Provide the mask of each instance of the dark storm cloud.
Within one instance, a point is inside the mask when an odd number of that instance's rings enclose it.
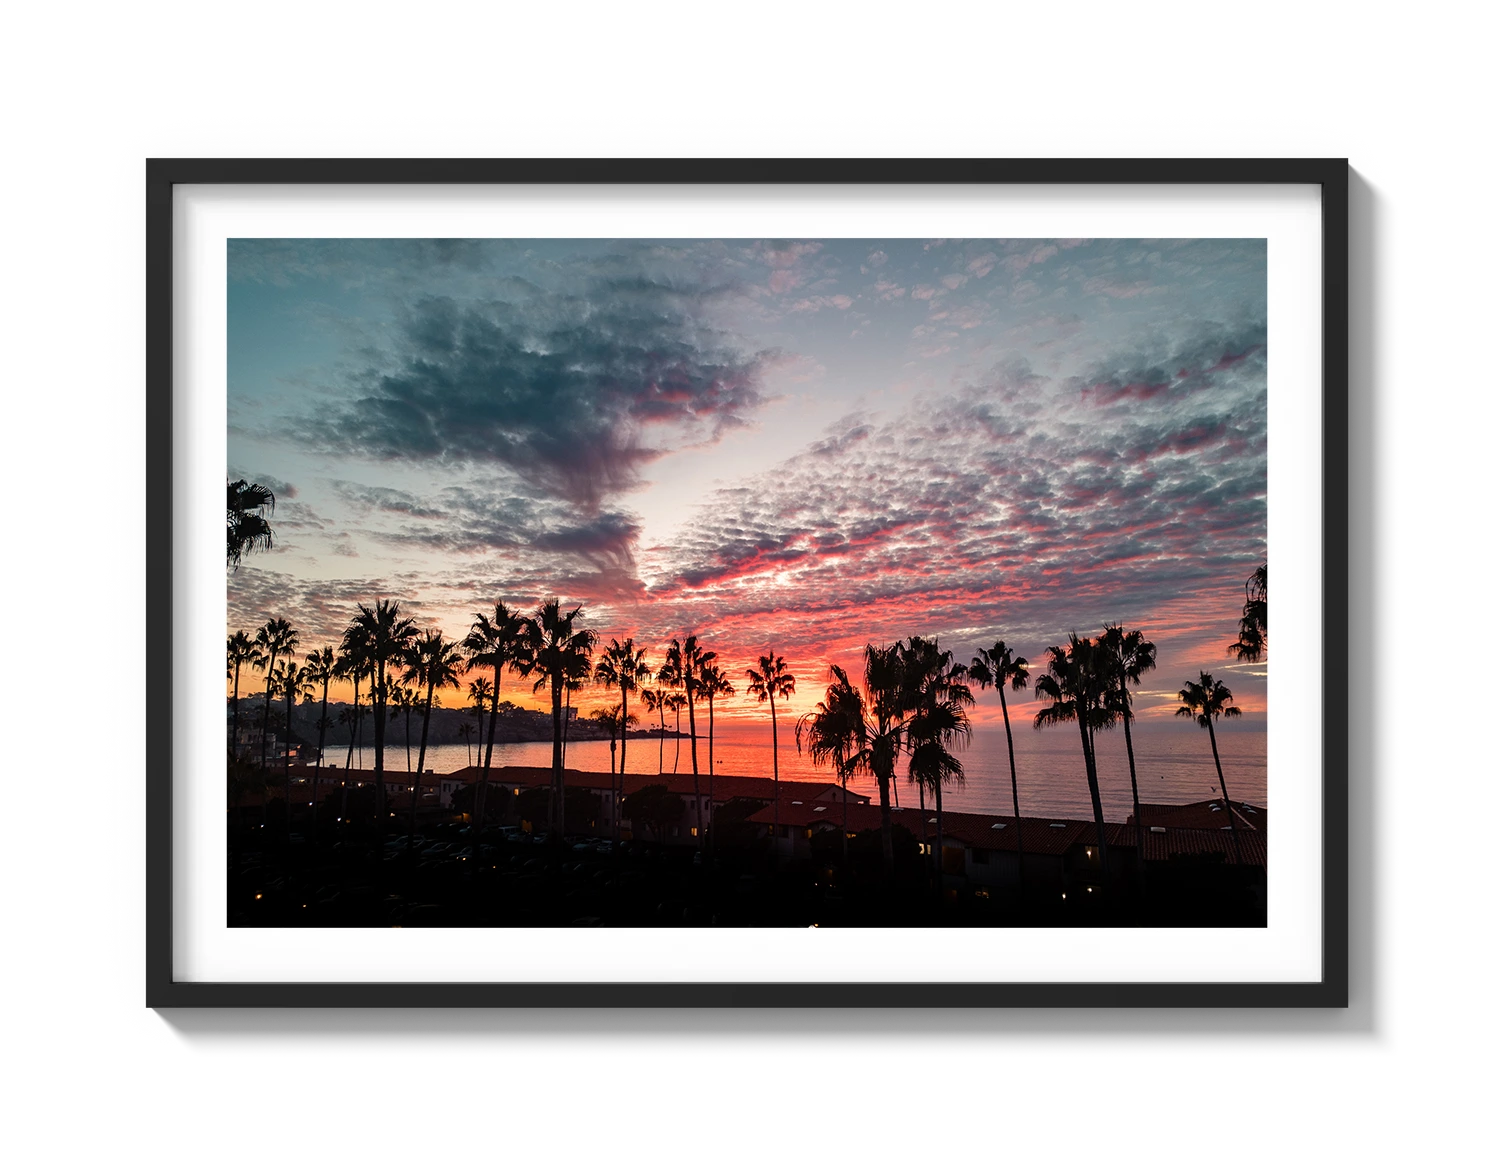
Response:
[[[706,294],[640,278],[598,279],[584,295],[563,295],[513,281],[513,298],[481,302],[431,296],[408,308],[399,325],[389,358],[354,377],[354,395],[308,426],[315,443],[326,449],[385,459],[508,467],[533,486],[591,509],[605,497],[636,485],[641,466],[660,452],[654,444],[688,444],[712,440],[727,428],[744,426],[761,402],[760,376],[768,354],[747,354],[731,338],[704,323]]]

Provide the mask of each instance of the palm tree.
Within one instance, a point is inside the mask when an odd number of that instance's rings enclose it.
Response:
[[[699,670],[699,689],[708,702],[709,804],[710,821],[709,828],[711,848],[714,842],[715,776],[714,743],[714,699],[718,696],[733,696],[735,689],[717,663],[717,653],[710,651],[701,656]]]
[[[273,531],[266,517],[274,513],[275,497],[270,489],[241,479],[227,483],[227,563],[237,570],[245,554],[257,550],[269,550],[273,544]]]
[[[393,683],[390,687],[389,701],[393,711],[405,715],[405,744],[407,772],[411,773],[411,717],[419,696],[417,691],[403,686],[399,683]]]
[[[773,862],[776,858],[777,843],[779,836],[779,767],[775,703],[777,698],[787,699],[795,692],[795,679],[783,658],[775,654],[772,648],[766,654],[759,656],[756,668],[747,669],[747,693],[760,702],[769,702],[773,737],[773,823],[772,828]]]
[[[329,721],[327,713],[329,688],[332,680],[337,676],[338,660],[332,647],[326,646],[320,650],[308,653],[306,657],[306,681],[313,686],[321,686],[321,704],[318,725],[318,753],[315,765],[312,789],[312,836],[316,840],[318,814],[318,789],[324,748]]]
[[[667,692],[651,688],[643,688],[640,692],[642,700],[647,709],[648,713],[657,713],[660,717],[659,748],[659,766],[658,775],[662,775],[664,770],[664,749],[666,700]]]
[[[679,691],[671,691],[665,695],[665,707],[675,715],[674,775],[678,774],[680,758],[681,713],[687,702],[684,694]]]
[[[430,715],[435,691],[447,687],[458,687],[465,660],[457,643],[445,641],[440,630],[431,630],[413,641],[404,658],[404,680],[426,688],[425,700],[417,691],[415,700],[420,703],[423,716],[417,771],[412,790],[412,813],[408,840],[414,849],[418,808],[421,792],[421,779],[425,771],[425,757],[429,735]]]
[[[670,685],[681,687],[689,718],[690,755],[694,784],[695,808],[698,824],[698,837],[702,838],[704,830],[702,822],[701,793],[699,789],[699,769],[696,745],[695,698],[700,692],[700,672],[704,664],[704,653],[695,634],[689,634],[680,642],[674,638],[669,644],[663,671],[669,675]]]
[[[267,768],[269,737],[269,718],[271,709],[273,675],[278,657],[289,656],[295,649],[298,643],[297,633],[284,618],[272,618],[256,632],[255,645],[257,652],[265,661],[266,679],[266,691],[263,709],[261,765],[262,770]]]
[[[1094,747],[1094,734],[1098,729],[1112,727],[1119,716],[1119,703],[1115,696],[1118,677],[1097,643],[1071,633],[1068,648],[1049,647],[1047,672],[1037,679],[1034,690],[1038,698],[1050,700],[1050,705],[1035,715],[1034,724],[1038,728],[1075,721],[1079,729],[1096,829],[1096,837],[1106,890],[1110,883],[1103,814]]]
[[[595,722],[609,735],[611,758],[612,794],[614,786],[613,779],[616,773],[616,754],[617,742],[620,730],[620,706],[616,704],[611,706],[601,706],[592,709],[588,717]]]
[[[942,650],[935,641],[912,636],[901,649],[902,684],[906,694],[902,708],[911,712],[907,724],[908,778],[922,791],[929,789],[934,792],[937,830],[934,863],[938,893],[942,894],[943,792],[944,786],[961,786],[965,780],[963,765],[953,753],[954,746],[967,746],[971,735],[970,722],[965,707],[973,705],[972,691],[964,680],[968,670],[953,660],[952,652]]]
[[[565,811],[563,785],[563,693],[571,681],[587,676],[598,634],[594,630],[580,627],[582,605],[564,612],[559,599],[553,598],[543,603],[526,622],[523,638],[527,650],[522,665],[525,673],[537,675],[533,690],[550,689],[554,731],[552,764],[554,812],[560,817]]]
[[[240,707],[240,672],[242,667],[260,668],[265,664],[255,644],[243,630],[237,630],[227,641],[227,667],[233,680],[233,708],[230,750],[235,755],[239,754],[238,738]]]
[[[798,724],[798,746],[801,751],[804,736],[816,762],[832,762],[842,775],[840,779],[862,773],[875,778],[880,796],[883,867],[888,880],[894,875],[894,854],[891,823],[891,800],[895,773],[910,713],[906,706],[913,694],[906,684],[900,645],[879,647],[869,643],[864,648],[863,691],[851,681],[845,669],[835,664],[829,665],[830,682],[823,701]]]
[[[300,698],[312,696],[312,689],[308,682],[307,672],[288,657],[283,664],[277,684],[277,692],[286,699],[286,742],[284,756],[284,791],[287,815],[287,831],[290,836],[292,816],[292,799],[290,769],[291,762],[293,713],[294,704]]]
[[[991,648],[978,650],[969,667],[969,675],[982,690],[993,685],[1000,697],[1007,742],[1013,794],[1013,814],[1016,826],[1018,875],[1017,888],[1018,901],[1022,898],[1024,887],[1024,846],[1012,732],[1005,693],[1006,687],[1018,692],[1027,686],[1029,678],[1029,666],[1025,658],[1018,656],[1000,639]]]
[[[1156,646],[1145,638],[1140,630],[1125,632],[1119,623],[1105,626],[1098,642],[1106,662],[1116,676],[1118,709],[1123,725],[1131,785],[1137,844],[1137,879],[1144,882],[1144,836],[1131,731],[1133,716],[1129,683],[1139,684],[1142,675],[1156,668]]]
[[[1230,825],[1237,863],[1243,865],[1243,856],[1238,835],[1236,818],[1228,797],[1220,758],[1217,748],[1214,724],[1219,717],[1238,718],[1242,713],[1239,707],[1230,705],[1234,697],[1225,685],[1205,672],[1200,672],[1199,682],[1186,681],[1178,694],[1182,705],[1175,714],[1179,716],[1195,719],[1199,726],[1208,730],[1223,803]]]
[[[564,772],[566,768],[566,759],[570,738],[571,723],[575,714],[573,703],[573,694],[575,690],[588,684],[592,665],[589,656],[573,657],[570,662],[564,678],[562,757]],[[561,802],[565,804],[566,791],[565,786],[559,792]],[[565,809],[561,817],[561,823],[566,826]]]
[[[338,654],[336,669],[338,676],[352,680],[354,693],[352,710],[346,709],[339,721],[349,723],[350,738],[346,760],[346,771],[352,769],[362,718],[359,699],[361,678],[367,676],[369,665],[362,635],[359,630],[351,627],[345,631]]]
[[[472,767],[473,762],[472,755],[472,738],[476,730],[475,726],[466,721],[462,721],[457,728],[457,735],[466,741],[466,754],[467,766]]]
[[[518,668],[521,664],[519,657],[524,651],[523,637],[525,617],[497,600],[492,615],[477,612],[468,634],[463,641],[463,648],[468,654],[467,669],[486,668],[493,670],[493,682],[489,693],[490,719],[487,733],[481,716],[480,725],[485,741],[485,749],[474,804],[475,839],[483,832],[486,812],[487,783],[491,767],[498,716],[498,706],[502,674],[508,668]],[[472,689],[469,695],[479,703],[483,694]]]
[[[1260,662],[1265,653],[1268,635],[1268,579],[1268,566],[1264,563],[1246,580],[1245,591],[1246,600],[1243,607],[1238,640],[1227,647],[1228,652],[1242,662]]]
[[[848,855],[848,781],[854,769],[853,761],[868,743],[863,698],[840,667],[830,666],[830,683],[822,700],[796,723],[795,742],[800,755],[805,742],[813,762],[819,765],[831,763],[842,787],[843,840],[843,857],[846,864]]]
[[[644,650],[638,651],[634,648],[633,639],[628,637],[623,643],[616,639],[604,650],[595,666],[594,681],[603,686],[620,688],[620,747],[619,780],[616,790],[612,792],[616,841],[618,840],[619,810],[622,802],[629,727],[638,720],[628,712],[628,694],[651,677]]]
[[[418,632],[412,619],[401,616],[400,603],[381,599],[373,609],[362,604],[350,628],[363,646],[363,651],[370,666],[373,686],[374,738],[374,780],[377,791],[377,822],[383,826],[385,819],[384,752],[385,744],[385,726],[388,698],[388,673],[403,661],[408,647]]]

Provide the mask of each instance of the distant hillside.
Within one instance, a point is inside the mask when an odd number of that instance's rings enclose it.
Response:
[[[551,713],[526,709],[504,701],[499,706],[495,743],[552,742],[553,730]],[[429,743],[435,745],[462,744],[466,742],[457,729],[465,723],[477,728],[479,722],[473,709],[434,707],[429,728]],[[292,727],[293,738],[314,746],[318,741],[317,717],[321,706],[314,701],[294,707]],[[340,716],[354,704],[330,702],[327,711],[332,724],[326,732],[325,747],[346,746],[350,742],[349,725],[340,722]],[[596,721],[579,716],[569,720],[567,734],[570,741],[606,740],[610,737]],[[262,712],[261,697],[241,697],[241,727],[259,727]],[[406,715],[397,709],[388,712],[386,744],[405,743]],[[374,746],[373,716],[367,704],[361,703],[362,722],[360,740],[365,746]],[[272,725],[280,735],[284,723],[285,705],[272,703]],[[412,743],[418,743],[421,733],[421,713],[413,710],[411,717]],[[647,732],[633,731],[630,738],[658,738],[656,728]],[[226,703],[226,718],[232,717],[232,701]],[[666,738],[678,738],[673,729],[667,729]],[[476,730],[472,743],[482,742]]]

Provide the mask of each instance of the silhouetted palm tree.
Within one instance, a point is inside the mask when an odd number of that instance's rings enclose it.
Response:
[[[291,833],[292,811],[292,797],[290,772],[292,749],[294,703],[300,698],[309,697],[312,693],[305,670],[288,657],[283,664],[277,684],[277,691],[286,701],[286,737],[283,779],[287,818],[287,833]]]
[[[230,749],[232,754],[239,756],[240,672],[242,667],[260,668],[265,665],[260,652],[245,631],[237,630],[227,641],[227,667],[233,680],[233,707]]]
[[[332,646],[326,646],[320,650],[308,653],[306,657],[306,682],[315,687],[321,687],[321,704],[318,725],[318,751],[312,784],[312,834],[315,841],[318,821],[318,788],[329,719],[327,713],[330,682],[337,676],[338,661]]]
[[[1198,682],[1186,681],[1178,694],[1182,705],[1176,712],[1178,716],[1191,718],[1208,731],[1225,811],[1229,821],[1237,863],[1243,865],[1243,855],[1238,834],[1237,820],[1228,796],[1216,740],[1215,723],[1220,717],[1237,718],[1241,716],[1241,709],[1231,705],[1234,696],[1225,685],[1205,672],[1201,672]]]
[[[1227,647],[1228,652],[1242,662],[1259,662],[1265,654],[1268,634],[1268,566],[1263,564],[1246,580],[1245,591],[1246,600],[1243,607],[1238,639]]]
[[[1000,697],[1007,742],[1013,797],[1013,812],[1016,828],[1018,876],[1017,894],[1019,900],[1024,894],[1024,846],[1012,733],[1005,694],[1006,687],[1018,692],[1027,686],[1029,678],[1029,665],[1024,657],[1019,657],[1000,639],[991,648],[978,650],[969,667],[969,673],[981,690],[993,685]]]
[[[411,773],[411,717],[414,709],[418,704],[418,692],[394,682],[389,689],[390,694],[389,701],[393,711],[404,715],[405,731],[406,771]]]
[[[1145,858],[1144,841],[1145,828],[1142,823],[1131,729],[1133,716],[1129,683],[1139,683],[1142,675],[1156,668],[1156,646],[1138,630],[1125,632],[1120,624],[1106,625],[1098,641],[1104,658],[1116,676],[1118,710],[1123,724],[1131,784],[1137,843],[1137,876],[1143,882]]]
[[[699,789],[699,767],[696,744],[695,700],[700,690],[699,676],[703,663],[703,650],[696,635],[689,634],[680,642],[674,638],[669,644],[663,671],[669,674],[670,685],[681,687],[689,718],[690,756],[694,783],[695,808],[699,839],[703,836],[701,793]]]
[[[772,648],[766,654],[759,656],[756,667],[747,669],[747,693],[760,702],[769,702],[773,739],[773,799],[772,852],[773,862],[777,859],[779,831],[779,766],[775,702],[777,698],[788,699],[795,691],[795,679],[783,658],[775,654]]]
[[[267,517],[274,513],[275,497],[270,489],[242,480],[227,482],[227,563],[237,569],[245,555],[252,551],[268,550],[272,547],[274,534]]]
[[[489,695],[490,715],[487,731],[481,716],[480,730],[485,742],[485,747],[474,805],[475,836],[483,832],[486,814],[487,783],[491,769],[498,714],[498,705],[503,671],[520,666],[519,656],[524,652],[524,632],[526,618],[500,601],[496,603],[492,614],[477,613],[462,647],[468,654],[468,669],[489,669],[493,671],[493,684]]]
[[[616,755],[620,726],[619,722],[620,708],[618,704],[596,707],[590,711],[589,718],[600,726],[609,737],[611,757],[612,794],[614,785],[613,778],[616,773]]]
[[[902,685],[906,694],[901,706],[910,713],[907,724],[908,778],[922,791],[930,789],[934,793],[937,831],[934,864],[938,891],[943,889],[943,787],[962,785],[965,779],[963,765],[951,749],[969,744],[971,733],[966,707],[973,704],[972,692],[965,680],[968,671],[934,641],[913,636],[900,649]]]
[[[362,719],[360,703],[360,680],[368,676],[369,664],[361,632],[352,626],[345,631],[339,650],[335,668],[338,677],[350,679],[353,684],[353,707],[342,714],[339,721],[348,723],[350,730],[350,738],[345,767],[347,771],[353,768],[355,751],[357,746]]]
[[[425,699],[416,693],[423,717],[416,776],[412,787],[412,812],[408,839],[413,848],[416,840],[417,811],[420,800],[422,777],[425,773],[425,755],[428,743],[431,710],[435,691],[449,687],[458,687],[465,660],[457,644],[444,639],[440,630],[431,630],[412,641],[404,659],[404,679],[426,689]]]
[[[719,696],[732,696],[736,691],[716,661],[718,656],[715,652],[709,651],[701,655],[699,671],[699,690],[708,702],[709,801],[709,831],[711,848],[715,841],[714,825],[715,819],[714,699]]]
[[[379,600],[374,609],[361,604],[351,627],[363,645],[363,652],[372,667],[374,730],[374,780],[377,791],[377,824],[385,825],[385,794],[384,769],[385,727],[388,698],[389,673],[403,661],[406,650],[418,632],[413,620],[401,616],[399,602]]]
[[[272,678],[278,658],[289,656],[295,649],[298,643],[298,635],[285,619],[273,618],[260,628],[255,639],[256,652],[265,660],[266,680],[266,691],[263,711],[261,765],[263,770],[268,767],[269,722],[272,700]]]
[[[553,598],[543,603],[526,622],[523,640],[527,650],[522,666],[525,673],[537,675],[533,690],[538,692],[545,687],[550,690],[553,721],[553,813],[560,817],[565,811],[563,764],[563,695],[571,680],[587,677],[597,636],[595,630],[579,627],[582,605],[563,612],[559,599]],[[553,823],[561,832],[563,827],[555,819]]]
[[[620,747],[619,780],[612,795],[614,812],[615,840],[618,841],[619,812],[623,798],[624,777],[626,769],[628,733],[629,727],[638,720],[628,712],[628,695],[651,677],[644,650],[636,651],[631,637],[622,642],[616,639],[604,650],[595,666],[594,682],[607,687],[617,687],[620,692]]]
[[[662,775],[664,771],[664,753],[666,698],[667,692],[651,688],[643,688],[640,692],[642,700],[646,707],[648,712],[658,714],[660,719],[659,746],[659,766],[658,775]]]
[[[678,774],[680,759],[681,712],[686,705],[686,699],[683,693],[679,691],[672,691],[667,693],[664,700],[667,709],[674,713],[675,720],[674,761],[674,775]]]
[[[1067,722],[1076,722],[1079,730],[1096,829],[1096,837],[1106,889],[1110,881],[1104,822],[1094,747],[1094,734],[1098,729],[1112,727],[1118,718],[1119,703],[1115,696],[1118,675],[1095,641],[1080,638],[1073,632],[1066,649],[1055,646],[1047,648],[1047,672],[1037,679],[1034,690],[1038,698],[1049,700],[1051,704],[1035,716],[1034,725],[1039,728]]]
[[[799,754],[805,744],[814,763],[820,765],[832,763],[842,788],[843,843],[841,852],[846,863],[848,855],[848,781],[855,768],[854,762],[868,743],[863,699],[841,668],[830,666],[830,683],[822,700],[796,723],[795,740]]]
[[[472,752],[472,739],[476,729],[474,725],[462,720],[457,729],[457,735],[466,742],[466,765],[472,767],[473,763]]]
[[[799,722],[799,751],[805,737],[816,761],[832,762],[846,777],[861,773],[874,777],[880,796],[883,867],[888,880],[894,875],[894,855],[890,815],[893,782],[906,728],[911,690],[906,684],[899,645],[878,647],[868,643],[864,650],[863,692],[851,682],[845,670],[836,664],[829,665],[830,683],[824,699],[810,716]]]

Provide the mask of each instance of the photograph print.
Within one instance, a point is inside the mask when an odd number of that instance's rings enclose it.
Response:
[[[1267,251],[1265,239],[230,239],[229,244],[225,739],[228,927],[1265,927],[1268,858]]]

